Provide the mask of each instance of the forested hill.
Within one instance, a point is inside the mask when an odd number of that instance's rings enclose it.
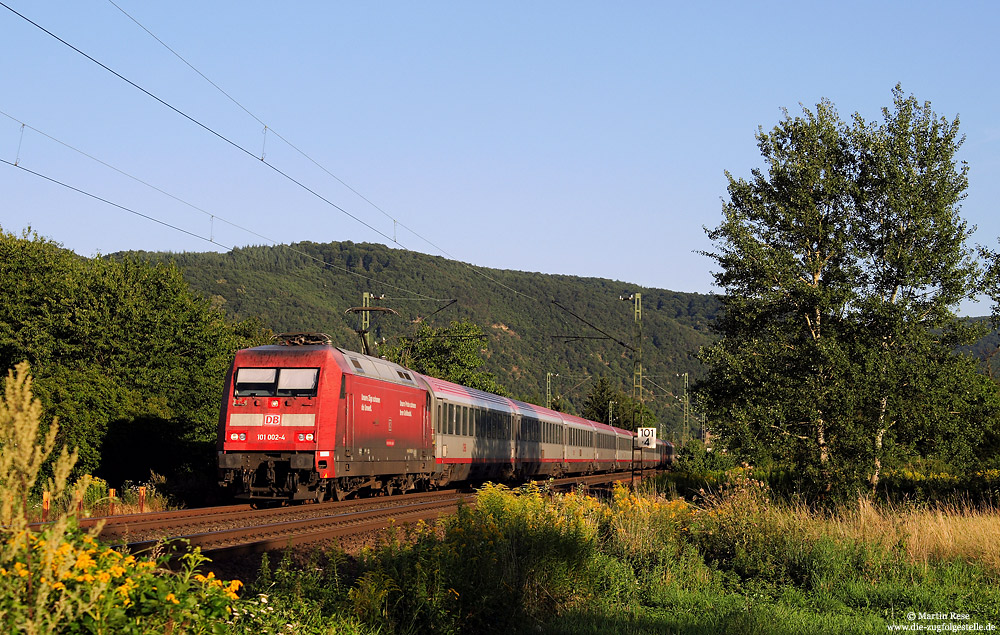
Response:
[[[373,329],[378,340],[412,335],[421,319],[433,326],[445,326],[456,320],[467,320],[480,326],[488,333],[488,369],[518,397],[541,403],[545,397],[547,372],[560,374],[552,379],[552,394],[563,396],[572,411],[579,412],[588,391],[602,374],[628,393],[632,384],[631,354],[620,344],[634,342],[634,306],[618,296],[636,292],[642,293],[643,362],[650,407],[669,425],[678,425],[682,418],[683,372],[697,377],[702,372],[696,357],[699,347],[713,339],[708,327],[720,305],[713,296],[644,288],[613,280],[480,268],[438,257],[371,244],[303,242],[288,246],[238,248],[228,253],[138,253],[143,258],[155,261],[174,260],[190,284],[235,318],[257,317],[275,331],[320,331],[328,333],[339,346],[357,350],[359,317],[344,311],[361,305],[364,290],[386,297],[375,304],[396,310],[399,315],[373,314]],[[602,331],[618,340],[603,339]]]

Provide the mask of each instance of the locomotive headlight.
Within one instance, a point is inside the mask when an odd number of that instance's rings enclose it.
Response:
[[[305,436],[306,440],[309,441],[313,441],[314,439],[314,435],[311,433],[307,433]]]
[[[299,433],[298,435],[298,439],[299,441],[303,441],[305,440],[305,436],[303,433]]]
[[[240,433],[239,436],[239,440],[244,441],[246,440],[246,433]]]
[[[239,439],[239,435],[238,434],[234,432],[235,433],[231,433],[230,438],[233,441],[235,441]]]

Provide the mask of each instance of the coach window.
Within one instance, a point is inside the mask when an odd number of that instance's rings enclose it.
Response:
[[[468,407],[464,406],[462,408],[462,426],[461,433],[464,437],[468,435],[468,425],[469,411]]]
[[[450,434],[454,433],[454,404],[448,404],[447,407],[448,412],[447,415],[447,428],[446,433]]]

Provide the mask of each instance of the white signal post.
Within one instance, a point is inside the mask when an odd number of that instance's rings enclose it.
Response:
[[[636,438],[637,446],[641,448],[655,449],[656,445],[657,432],[657,428],[653,427],[643,427],[638,429]]]

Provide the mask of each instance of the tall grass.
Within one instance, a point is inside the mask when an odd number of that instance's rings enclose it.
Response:
[[[489,485],[480,492],[478,504],[436,524],[397,529],[385,543],[360,555],[348,572],[341,566],[336,580],[322,576],[307,584],[285,572],[295,583],[295,603],[322,596],[325,601],[310,604],[313,611],[384,633],[539,633],[885,632],[887,625],[904,622],[907,613],[951,611],[1000,626],[1000,570],[997,566],[1000,518],[997,510],[945,505],[919,508],[878,504],[866,498],[834,511],[774,500],[765,484],[750,477],[750,469],[735,469],[694,503],[660,491],[634,492],[620,486],[606,502],[577,493],[555,494],[533,485],[514,490]],[[282,592],[271,575],[272,593]]]
[[[197,570],[206,558],[196,551],[185,554],[180,572],[163,569],[161,561],[147,557],[138,558],[101,545],[96,539],[100,525],[86,531],[77,527],[76,504],[84,497],[90,483],[87,477],[72,485],[68,480],[76,455],[63,449],[53,465],[53,476],[40,484],[41,468],[54,449],[58,426],[56,422],[43,426],[41,404],[32,397],[30,376],[26,362],[8,374],[0,407],[0,633],[78,633],[111,634],[225,632],[241,582],[224,582]],[[54,505],[50,522],[36,532],[29,528],[31,494],[41,489],[52,493]]]
[[[953,561],[974,563],[995,574],[1000,574],[1000,511],[991,505],[987,506],[945,502],[918,507],[873,502],[870,498],[861,498],[855,507],[844,508],[824,519],[819,529],[837,537],[885,545],[901,544],[910,563],[926,566]]]

